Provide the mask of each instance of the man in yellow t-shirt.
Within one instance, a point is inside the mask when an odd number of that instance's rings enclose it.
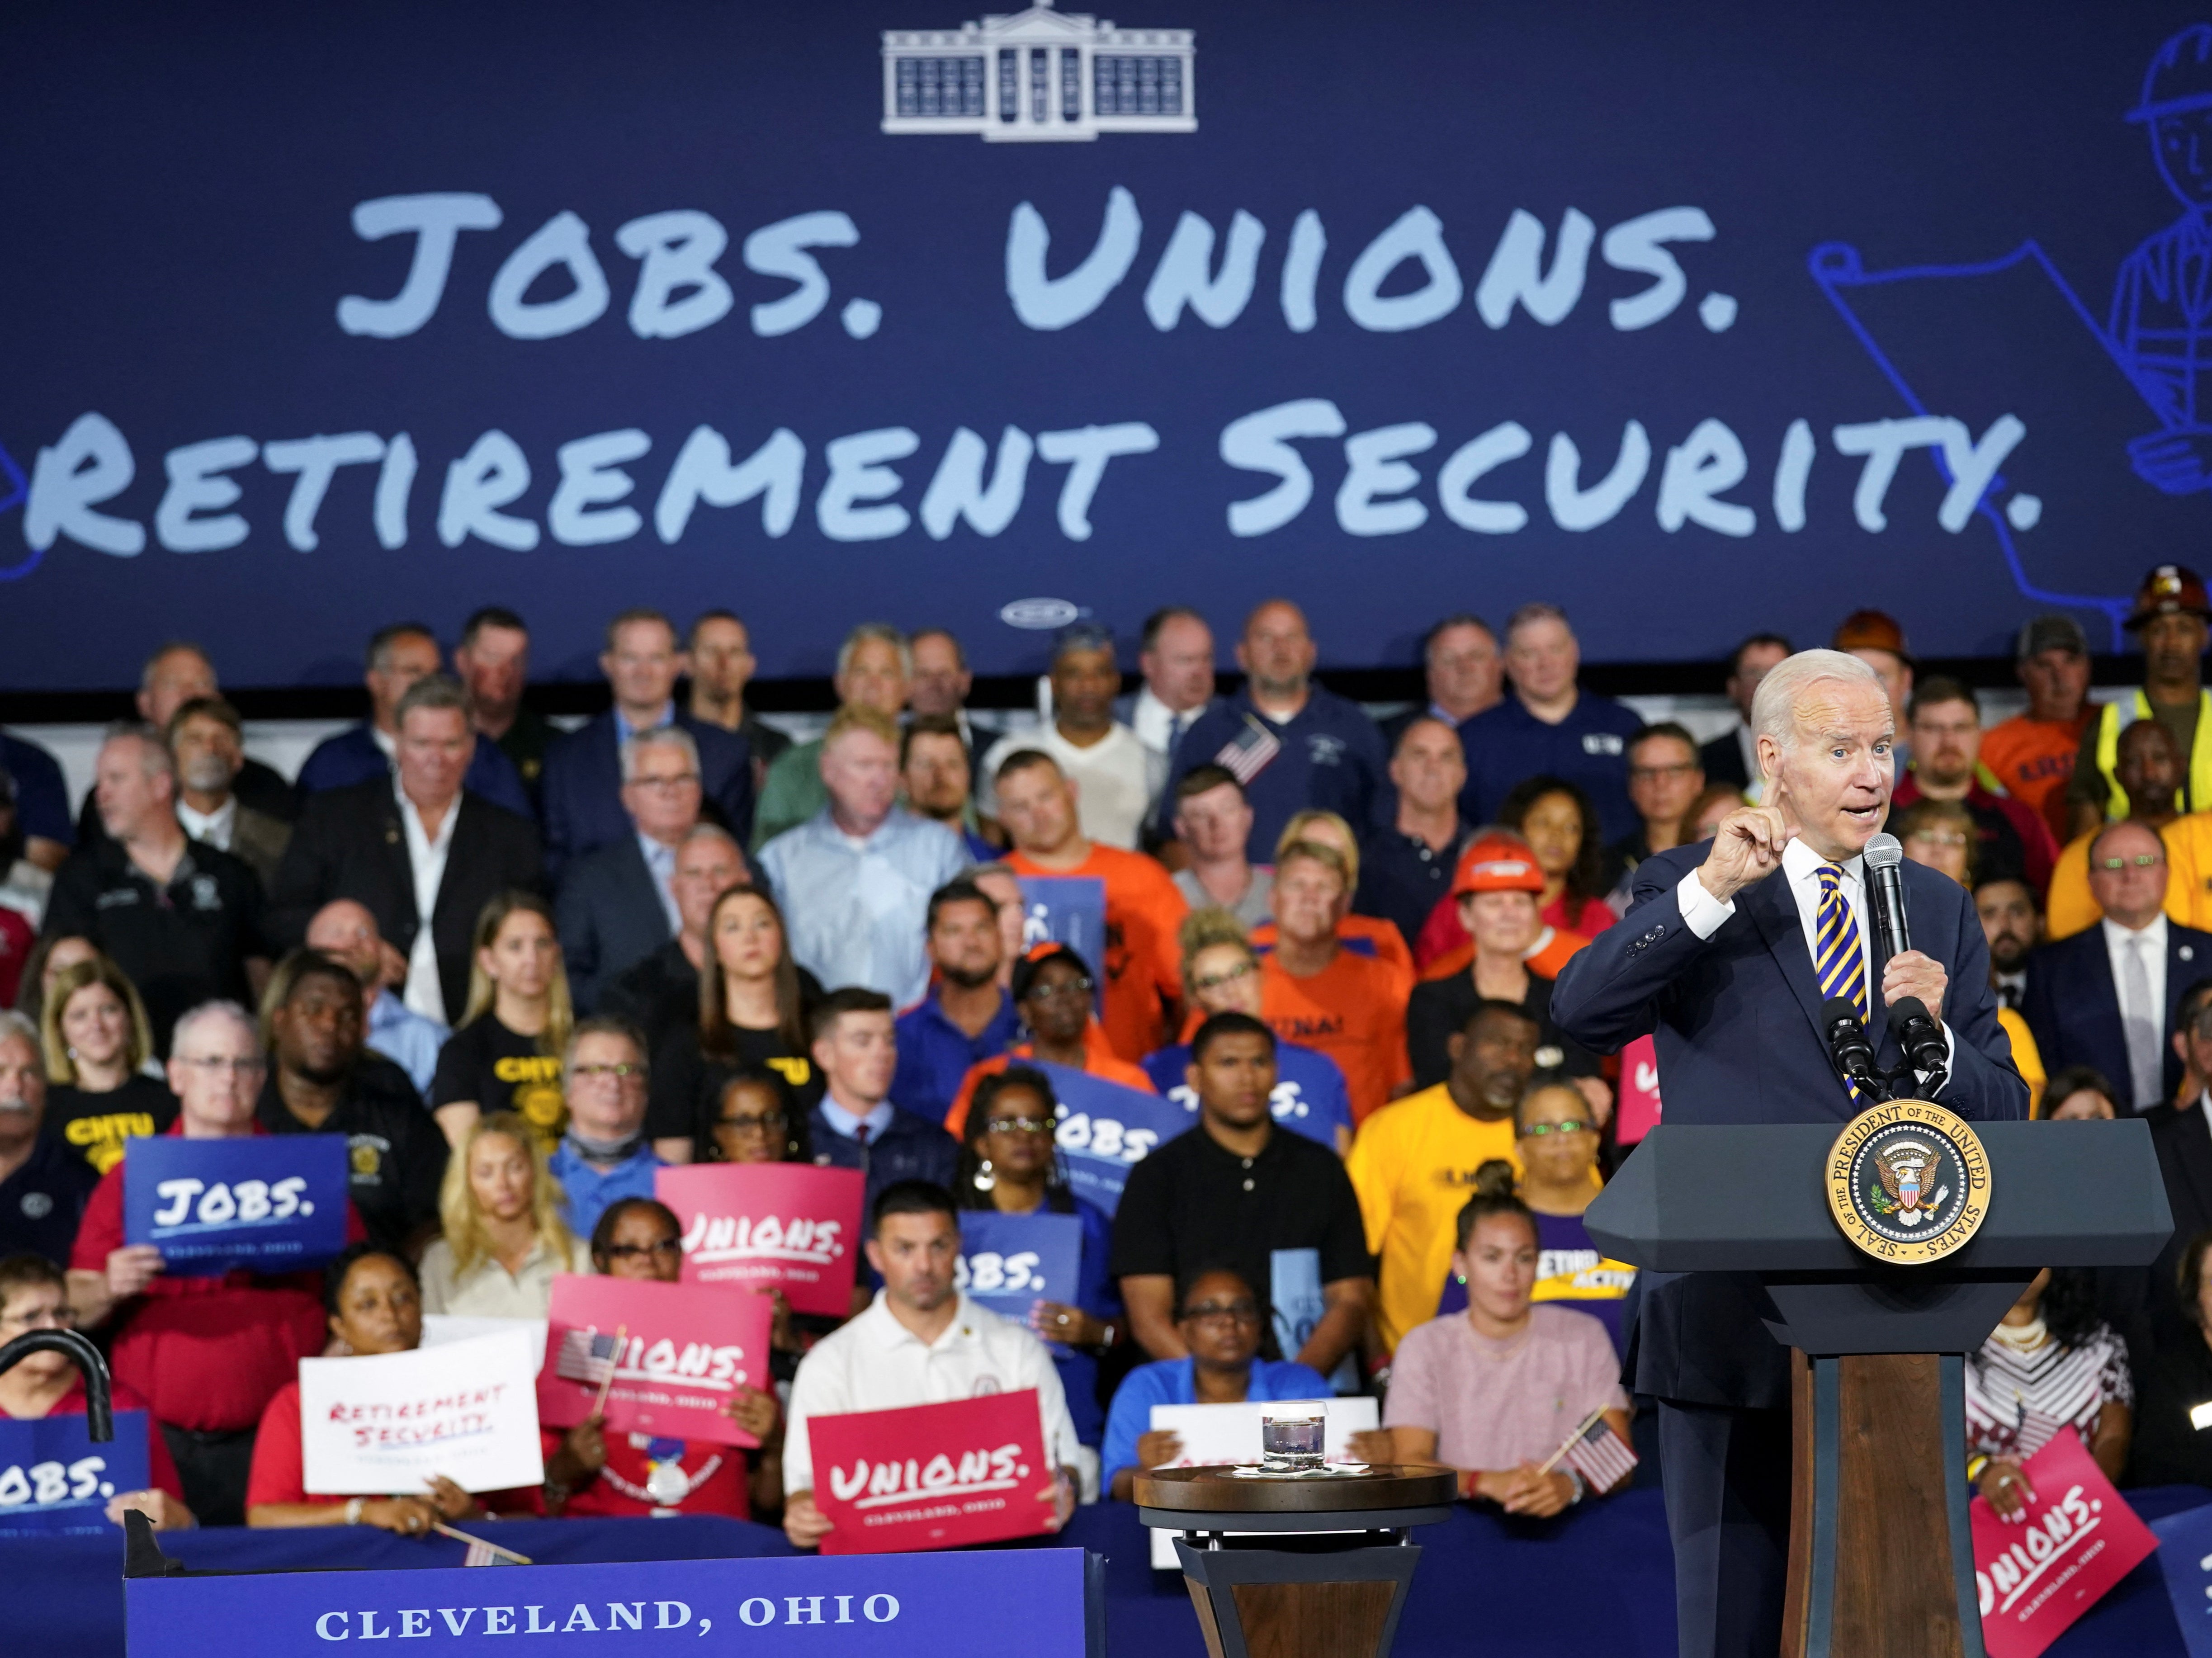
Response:
[[[1450,1072],[1444,1082],[1383,1107],[1362,1123],[1346,1165],[1360,1203],[1369,1249],[1381,1259],[1375,1321],[1382,1347],[1392,1352],[1407,1331],[1433,1317],[1455,1247],[1456,1214],[1473,1193],[1476,1172],[1485,1161],[1504,1158],[1520,1175],[1513,1111],[1534,1068],[1540,1028],[1523,1009],[1510,1003],[1480,1002],[1461,1031],[1449,1037]]]

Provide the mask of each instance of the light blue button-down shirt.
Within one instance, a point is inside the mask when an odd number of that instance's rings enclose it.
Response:
[[[406,1071],[417,1090],[427,1096],[434,1075],[440,1050],[449,1034],[445,1026],[409,1009],[387,989],[380,989],[369,1009],[365,1045],[394,1060]]]
[[[640,831],[636,836],[641,852],[668,923],[671,938],[682,931],[682,916],[672,890],[677,859],[676,849]]]
[[[920,1000],[927,990],[929,968],[925,948],[925,920],[929,895],[971,864],[960,839],[944,826],[896,807],[873,834],[858,841],[837,829],[826,806],[808,821],[774,838],[759,853],[759,865],[782,902],[790,926],[793,957],[829,988],[860,985],[888,995],[901,1010]]]

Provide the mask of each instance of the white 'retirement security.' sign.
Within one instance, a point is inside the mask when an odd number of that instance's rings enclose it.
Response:
[[[301,1361],[301,1409],[305,1489],[314,1495],[374,1496],[420,1493],[440,1474],[472,1492],[538,1485],[544,1479],[536,1399],[535,1344],[528,1329],[518,1328],[400,1353]]]

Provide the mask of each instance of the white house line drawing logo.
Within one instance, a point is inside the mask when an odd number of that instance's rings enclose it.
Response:
[[[955,29],[884,32],[884,131],[891,134],[979,134],[990,142],[1090,141],[1106,132],[1194,132],[1194,33],[1191,30],[1125,28],[1087,15],[1060,12],[1046,0],[1018,14],[990,15]]]

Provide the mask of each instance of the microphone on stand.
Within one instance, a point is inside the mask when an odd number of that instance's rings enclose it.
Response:
[[[1854,1084],[1869,1102],[1879,1102],[1889,1097],[1886,1084],[1875,1069],[1875,1051],[1852,1002],[1845,997],[1828,999],[1823,1007],[1822,1027],[1832,1060],[1839,1073]]]
[[[1867,843],[1863,855],[1869,899],[1873,910],[1875,931],[1885,960],[1911,949],[1901,876],[1902,847],[1896,837],[1885,832],[1875,835]],[[1944,1035],[1923,1003],[1915,997],[1902,997],[1888,1009],[1888,1020],[1906,1057],[1909,1068],[1899,1076],[1932,1094],[1946,1079]],[[1928,1073],[1929,1080],[1923,1084],[1913,1072]]]

